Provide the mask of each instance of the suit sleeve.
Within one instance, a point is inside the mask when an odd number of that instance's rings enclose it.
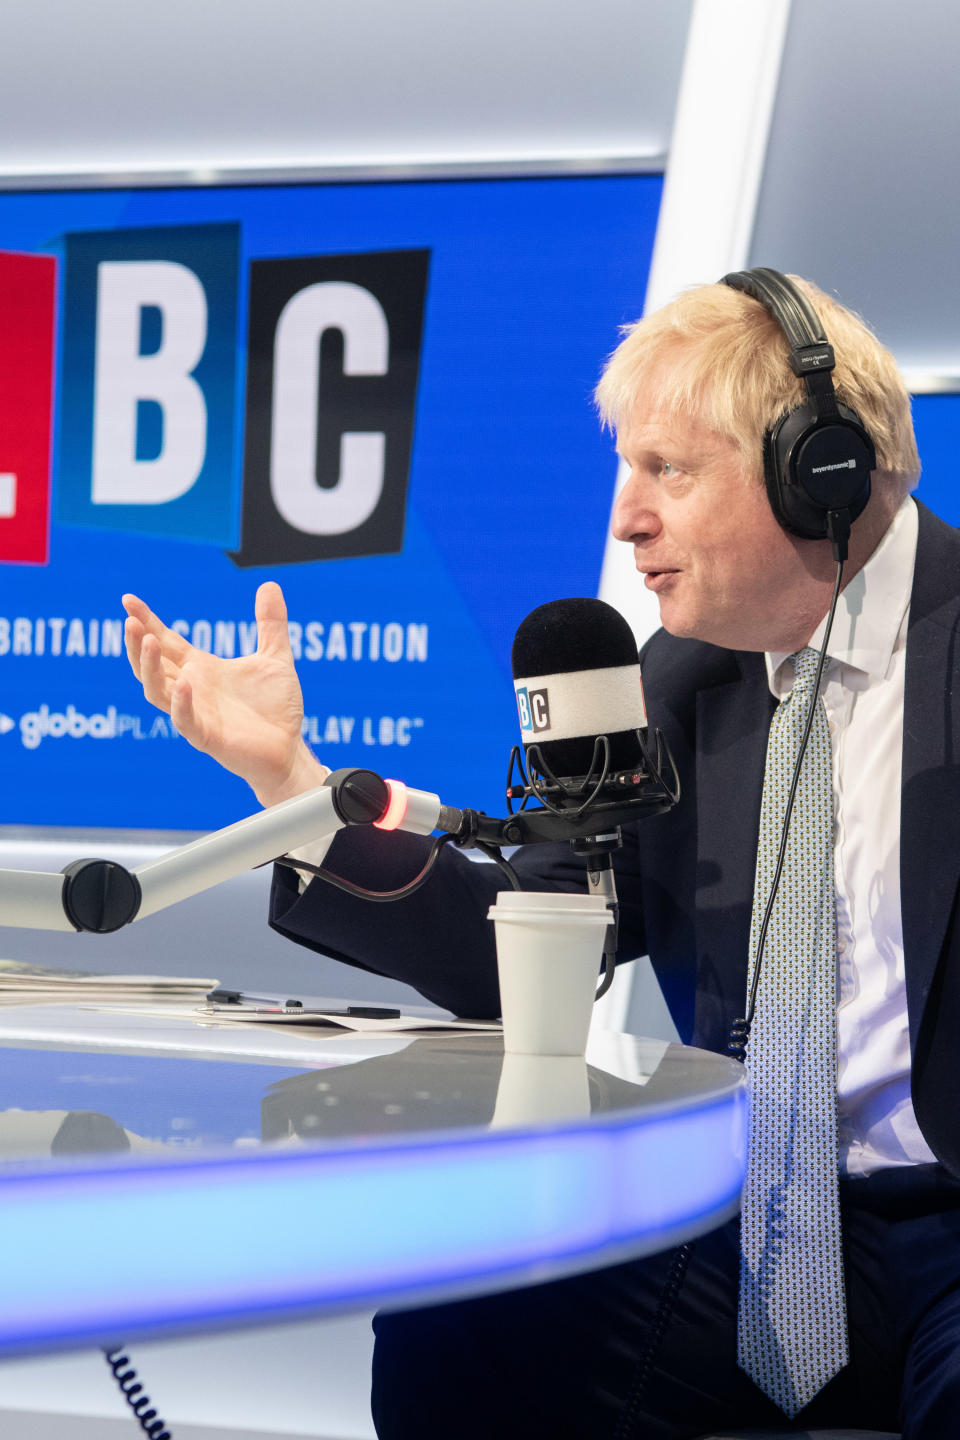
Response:
[[[403,981],[417,989],[429,1001],[464,1017],[493,1018],[500,1014],[493,927],[486,913],[508,881],[495,864],[474,862],[451,846],[445,847],[427,881],[411,897],[392,903],[374,903],[351,896],[317,878],[300,895],[297,875],[284,867],[276,867],[270,903],[270,924],[278,932],[307,947],[361,969]],[[423,868],[430,845],[429,839],[397,832],[387,834],[367,828],[340,832],[328,853],[324,868],[367,889],[384,890],[403,887]],[[584,864],[566,844],[529,846],[511,859],[524,889],[539,891],[576,891],[584,887]],[[628,829],[615,861],[621,905],[620,961],[645,952],[633,838]]]

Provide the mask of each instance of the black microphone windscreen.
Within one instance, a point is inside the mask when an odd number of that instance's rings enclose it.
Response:
[[[518,626],[512,650],[512,666],[524,743],[538,745],[544,760],[558,778],[584,776],[590,770],[597,736],[608,735],[610,742],[610,763],[613,770],[626,770],[643,764],[635,730],[646,725],[635,637],[628,622],[617,610],[599,599],[582,597],[552,601],[537,608]]]
[[[539,606],[522,621],[516,632],[512,649],[512,670],[514,678],[609,667],[637,663],[637,645],[630,626],[624,617],[610,605],[596,598],[582,597],[556,600]]]

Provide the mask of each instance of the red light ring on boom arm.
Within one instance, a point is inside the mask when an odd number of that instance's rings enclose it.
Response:
[[[400,827],[407,813],[409,800],[407,787],[402,782],[386,779],[385,783],[388,789],[390,798],[386,810],[379,820],[374,822],[374,827],[387,831],[394,830]]]

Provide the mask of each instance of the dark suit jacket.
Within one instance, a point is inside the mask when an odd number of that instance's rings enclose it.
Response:
[[[619,960],[649,953],[682,1036],[698,1046],[723,1051],[733,1018],[743,1014],[754,870],[768,726],[773,707],[762,654],[727,650],[658,631],[641,653],[650,724],[663,729],[676,761],[684,797],[672,813],[627,827],[615,867],[622,914]],[[960,1176],[960,927],[957,910],[960,867],[960,535],[922,507],[907,645],[901,816],[901,889],[914,1106],[922,1132],[937,1157]],[[297,941],[358,966],[405,980],[433,1001],[463,1015],[484,1016],[499,1014],[493,934],[485,913],[503,881],[493,866],[473,864],[447,846],[431,879],[413,896],[388,908],[353,899],[318,880],[298,899],[295,875],[278,869],[271,902],[271,925]],[[371,889],[402,885],[421,868],[426,843],[418,837],[354,831],[339,835],[328,856],[329,868]],[[563,846],[531,846],[514,860],[530,889],[581,888],[582,864]]]

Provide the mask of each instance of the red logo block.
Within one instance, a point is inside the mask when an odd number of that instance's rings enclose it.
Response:
[[[51,446],[56,266],[54,257],[0,253],[0,561],[46,564],[48,555],[51,473]]]

